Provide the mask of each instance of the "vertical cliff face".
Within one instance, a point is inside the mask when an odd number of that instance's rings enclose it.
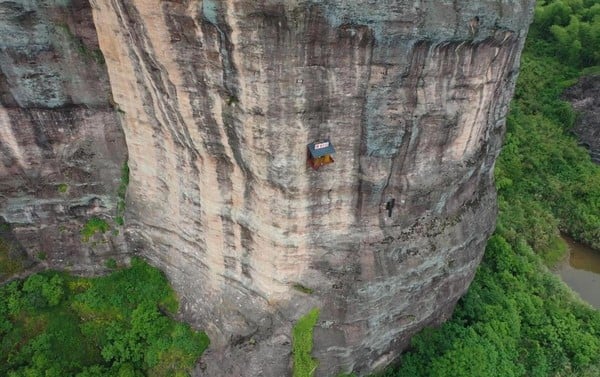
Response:
[[[114,100],[122,113],[132,175],[128,195],[128,239],[130,248],[142,253],[164,269],[183,298],[186,317],[209,331],[214,347],[204,360],[205,375],[281,376],[289,373],[290,331],[292,324],[312,307],[321,307],[321,318],[315,329],[314,356],[320,359],[319,376],[350,370],[365,372],[389,363],[407,343],[409,336],[422,327],[445,319],[469,284],[494,224],[496,210],[491,171],[499,149],[508,102],[512,93],[522,43],[531,15],[532,1],[298,1],[191,1],[93,0],[93,16],[108,69]],[[335,163],[315,172],[306,165],[306,143],[330,138],[336,149]],[[391,214],[384,208],[390,199],[396,200]],[[310,295],[293,287],[311,288]]]
[[[507,107],[514,85],[521,48],[531,15],[532,0],[445,1],[339,0],[208,0],[156,1],[138,0],[0,1],[0,222],[11,222],[14,235],[32,255],[44,255],[49,266],[88,271],[109,254],[125,250],[123,232],[95,236],[91,242],[82,242],[80,229],[92,215],[114,223],[121,166],[125,158],[124,133],[131,172],[125,230],[128,250],[144,255],[164,269],[182,298],[184,317],[208,332],[213,344],[197,373],[210,376],[282,376],[290,374],[291,326],[305,313],[317,306],[322,312],[314,333],[314,356],[321,361],[316,375],[327,376],[350,369],[362,374],[387,364],[408,344],[409,337],[425,325],[438,323],[449,316],[458,298],[465,292],[479,262],[496,213],[491,171],[499,150]],[[307,166],[307,143],[329,138],[336,148],[335,163],[315,171]]]
[[[110,88],[102,55],[99,49],[90,7],[87,1],[0,1],[0,127],[0,219],[11,224],[14,242],[18,241],[33,259],[44,259],[44,264],[57,268],[68,268],[79,271],[88,271],[100,262],[104,255],[121,249],[118,236],[99,235],[88,242],[83,242],[80,232],[86,221],[92,216],[110,218],[115,211],[121,166],[125,159],[126,149],[122,132],[115,112],[109,104]]]

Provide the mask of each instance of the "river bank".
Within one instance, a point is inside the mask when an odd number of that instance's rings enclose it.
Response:
[[[556,271],[564,282],[584,300],[596,308],[600,310],[600,252],[593,249],[587,246],[577,242],[566,236],[561,236],[568,247],[568,256],[558,267]]]

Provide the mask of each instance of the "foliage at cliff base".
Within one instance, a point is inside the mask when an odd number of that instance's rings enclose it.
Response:
[[[101,278],[79,278],[56,272],[47,272],[33,275],[25,280],[12,282],[0,288],[0,375],[12,377],[44,376],[48,377],[57,376],[98,377],[103,376],[186,376],[209,343],[207,336],[203,333],[194,331],[187,325],[174,321],[171,317],[176,312],[178,305],[175,295],[161,272],[136,258],[129,268],[119,270]]]

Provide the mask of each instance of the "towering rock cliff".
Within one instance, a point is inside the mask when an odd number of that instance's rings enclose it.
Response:
[[[9,222],[13,234],[33,260],[41,260],[48,266],[82,272],[99,267],[106,256],[124,250],[122,237],[111,233],[96,236],[84,243],[80,233],[86,221],[94,216],[108,220],[115,215],[121,167],[126,158],[126,147],[117,114],[109,103],[111,92],[102,54],[99,49],[90,7],[86,0],[57,1],[0,1],[0,222]]]
[[[343,371],[367,372],[390,363],[408,343],[409,337],[424,326],[445,320],[469,285],[494,225],[496,210],[491,171],[500,147],[507,107],[514,85],[519,56],[531,16],[532,0],[406,1],[205,0],[201,1],[91,0],[92,15],[111,83],[109,91],[101,73],[84,70],[76,81],[96,90],[74,92],[68,101],[57,95],[41,103],[46,109],[75,104],[75,98],[88,98],[101,109],[74,106],[82,114],[106,118],[82,121],[80,129],[101,138],[115,123],[114,113],[104,112],[110,92],[121,119],[132,173],[127,197],[126,234],[128,250],[142,254],[164,269],[182,298],[184,317],[208,332],[213,344],[196,372],[209,376],[284,376],[290,374],[291,326],[314,306],[322,310],[315,332],[314,355],[320,362],[316,375],[327,376]],[[316,171],[307,166],[307,143],[330,139],[336,149],[335,162]],[[19,114],[37,114],[34,94],[26,101],[3,94],[3,106],[15,106]],[[4,120],[12,140],[23,140],[16,132],[18,121]],[[16,146],[3,155],[40,147],[29,137],[30,148]],[[92,169],[95,174],[106,174],[118,179],[109,169]],[[31,130],[53,130],[32,123]],[[104,207],[109,208],[110,199],[101,198]],[[97,74],[88,83],[84,74]],[[21,166],[10,160],[4,167]]]

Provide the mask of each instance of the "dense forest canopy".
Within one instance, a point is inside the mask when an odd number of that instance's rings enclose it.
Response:
[[[77,376],[82,377],[117,376],[121,377],[148,376],[186,376],[209,343],[207,336],[203,333],[193,331],[189,326],[175,321],[171,318],[177,310],[178,304],[174,294],[162,272],[137,259],[133,259],[131,267],[118,270],[107,276],[98,278],[81,278],[55,272],[46,272],[33,275],[22,281],[14,281],[0,288],[0,375],[14,377],[44,376],[49,377]]]

